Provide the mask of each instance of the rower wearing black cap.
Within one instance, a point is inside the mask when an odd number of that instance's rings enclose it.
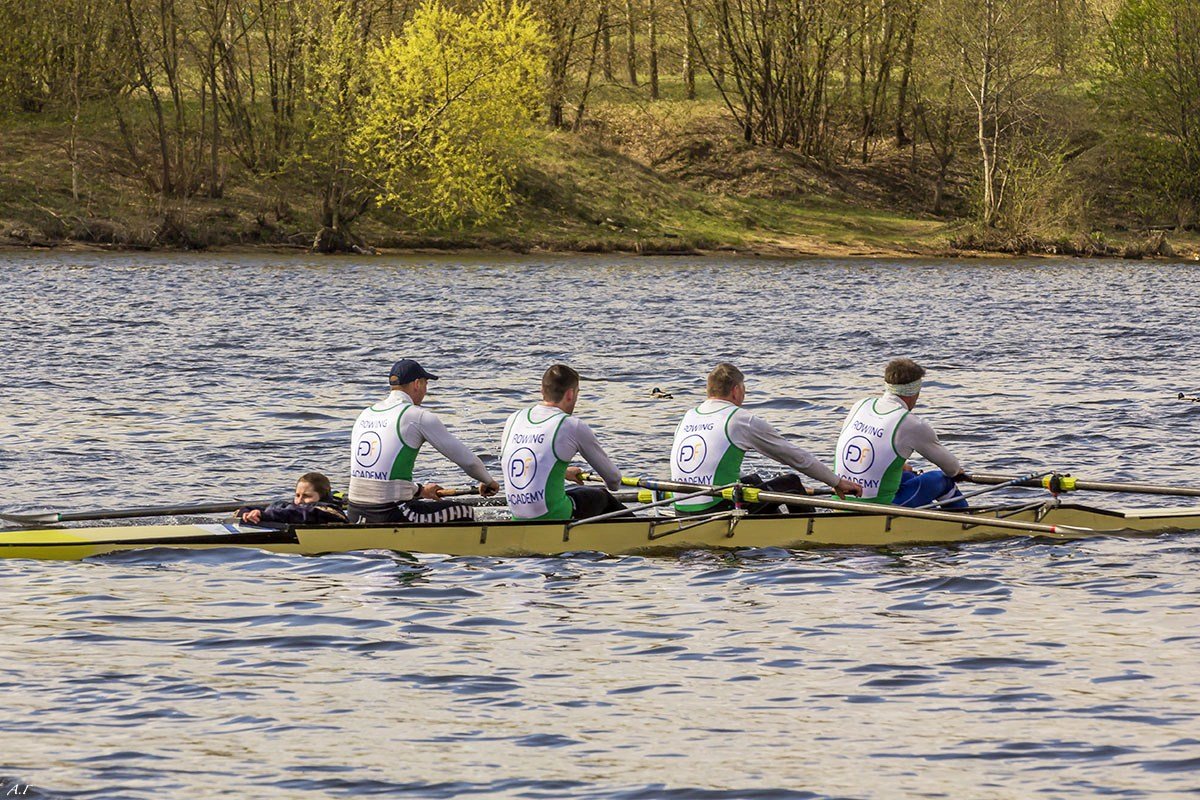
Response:
[[[480,495],[489,496],[499,491],[499,485],[476,455],[448,431],[436,415],[420,406],[428,390],[428,381],[438,379],[413,359],[402,359],[394,364],[389,375],[390,394],[380,402],[364,410],[355,423],[352,442],[348,516],[351,522],[382,523],[394,522],[437,523],[473,518],[473,507],[440,498],[441,487],[434,483],[418,484],[413,481],[414,462],[425,441],[479,482]]]

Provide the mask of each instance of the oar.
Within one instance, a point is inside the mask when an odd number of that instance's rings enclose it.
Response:
[[[811,489],[812,494],[818,496],[827,496],[835,494],[833,490],[830,486],[821,485],[815,488]],[[595,473],[587,472],[582,472],[580,478],[586,482],[604,482],[603,478]],[[652,498],[648,493],[631,499],[636,499],[640,502],[649,502]],[[618,500],[623,499],[621,491],[614,493]],[[636,484],[625,484],[628,485],[638,485]]]
[[[1022,479],[1009,485],[1048,489],[1058,492],[1081,490],[1090,491],[1115,492],[1200,497],[1200,489],[1153,484],[1133,483],[1098,482],[1080,480],[1069,475],[1057,475],[1051,474],[1040,479]],[[1016,480],[1015,476],[978,473],[966,475],[965,480],[981,484],[991,484],[1011,482]]]
[[[506,501],[503,491],[489,497],[479,496],[477,488],[469,487],[443,490],[439,498],[452,499],[457,502],[469,505],[485,505],[491,503],[498,505],[505,505]],[[648,502],[649,492],[645,490],[641,491],[627,490],[612,493],[615,499],[622,502]],[[568,484],[567,489],[576,484]]]
[[[1006,481],[994,484],[978,490],[942,500],[938,500],[919,507],[920,509],[936,508],[949,503],[967,499],[1013,486],[1024,485],[1029,481],[1037,481],[1054,473],[1044,472],[1042,473],[1032,473],[1028,475],[1016,477]]]
[[[25,525],[38,524],[51,524],[61,522],[84,521],[193,514],[197,515],[214,514],[230,512],[246,506],[268,505],[270,501],[264,502],[241,501],[237,502],[213,502],[142,507],[74,512],[4,513],[0,513],[0,519]]]
[[[632,516],[634,512],[652,509],[696,497],[717,495],[726,490],[734,487],[738,484],[729,484],[719,487],[697,487],[698,491],[682,495],[678,495],[651,502],[647,501],[643,504],[633,507],[605,513],[573,521],[567,524],[568,529],[587,523],[594,523],[618,517]],[[614,496],[626,493],[618,492]]]
[[[896,517],[904,517],[956,523],[968,526],[1003,528],[1028,532],[1058,534],[1093,533],[1093,529],[1082,527],[1041,524],[952,512],[916,509],[886,504],[818,498],[807,495],[764,491],[751,487],[744,487],[740,491],[744,500],[751,503],[763,502],[807,505],[812,507]],[[690,492],[705,489],[720,488],[643,478],[623,478],[622,483],[629,486],[638,486],[657,491]],[[722,497],[732,500],[737,489],[726,489],[721,492]]]

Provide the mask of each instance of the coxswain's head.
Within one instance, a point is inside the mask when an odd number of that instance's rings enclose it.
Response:
[[[898,396],[910,410],[916,405],[921,388],[922,379],[927,371],[910,358],[897,358],[889,362],[886,366],[884,372],[885,392]]]
[[[739,406],[743,404],[746,392],[744,375],[737,367],[730,363],[724,362],[719,364],[708,374],[706,386],[707,398],[727,401]]]
[[[310,472],[301,476],[296,483],[294,502],[298,504],[310,504],[325,500],[329,500],[332,496],[332,487],[329,478],[319,472]]]
[[[544,404],[557,407],[570,414],[574,411],[578,398],[580,382],[580,376],[578,372],[565,364],[555,364],[546,370],[542,377],[541,386]]]
[[[405,358],[394,363],[389,374],[389,386],[393,391],[398,390],[408,395],[414,404],[420,405],[427,394],[428,380],[437,380],[437,376],[427,372],[417,361]]]

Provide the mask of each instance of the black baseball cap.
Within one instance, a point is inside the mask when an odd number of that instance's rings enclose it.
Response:
[[[401,385],[423,378],[437,380],[437,376],[427,372],[417,361],[405,358],[394,363],[389,374],[389,383]]]

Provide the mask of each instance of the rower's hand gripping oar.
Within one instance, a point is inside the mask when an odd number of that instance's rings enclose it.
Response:
[[[983,473],[973,473],[965,476],[964,480],[980,484],[997,484],[1004,483],[1008,485],[1036,488],[1044,488],[1056,494],[1071,491],[1093,491],[1150,494],[1195,497],[1200,497],[1200,489],[1165,485],[1137,483],[1100,482],[1080,480],[1068,474],[1051,473],[1040,478],[1035,478]]]
[[[239,501],[237,502],[211,502],[157,506],[135,507],[122,509],[96,510],[76,512],[0,513],[0,519],[24,525],[51,524],[62,522],[85,521],[163,516],[220,514],[235,511],[245,506],[268,505],[272,502]]]

